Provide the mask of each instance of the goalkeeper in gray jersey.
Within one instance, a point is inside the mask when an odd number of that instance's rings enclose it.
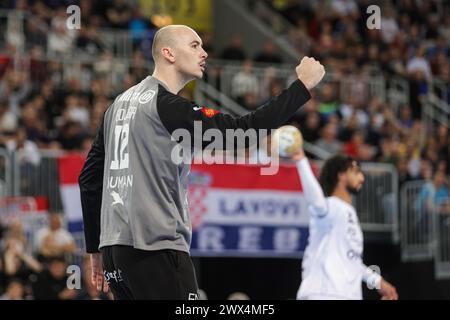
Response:
[[[99,289],[110,287],[116,299],[195,299],[197,295],[197,283],[193,266],[189,254],[192,231],[187,202],[187,180],[190,166],[186,163],[176,164],[170,155],[179,142],[174,136],[175,129],[187,130],[194,138],[194,122],[201,122],[203,131],[216,128],[225,136],[225,129],[274,129],[284,124],[310,97],[309,91],[324,77],[324,67],[314,59],[305,57],[296,69],[298,79],[278,96],[254,112],[241,117],[233,117],[192,103],[176,94],[191,80],[202,78],[206,65],[207,54],[202,47],[202,41],[195,31],[185,26],[172,25],[160,29],[155,35],[152,50],[155,66],[153,74],[117,97],[105,113],[96,137],[79,178],[87,251],[91,256],[94,281]]]

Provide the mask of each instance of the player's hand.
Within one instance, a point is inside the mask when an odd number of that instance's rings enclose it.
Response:
[[[381,300],[398,300],[398,295],[395,287],[384,279],[381,279],[380,288],[378,291],[379,292],[381,296]]]
[[[296,72],[298,77],[306,87],[309,90],[313,88],[321,81],[325,74],[325,70],[323,65],[318,61],[313,58],[307,57],[305,56],[300,63],[296,68]]]
[[[94,286],[98,291],[102,291],[106,293],[108,292],[108,285],[104,277],[102,262],[102,257],[101,253],[93,253],[95,254],[90,254],[91,265],[92,271],[91,277],[91,281]]]
[[[304,152],[303,148],[300,148],[298,152],[291,158],[293,161],[298,162],[305,158],[306,157]]]

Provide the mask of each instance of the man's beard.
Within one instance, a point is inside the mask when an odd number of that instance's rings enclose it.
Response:
[[[359,193],[361,189],[361,188],[358,189],[354,187],[347,186],[346,188],[349,193],[353,195],[355,195],[359,194]]]

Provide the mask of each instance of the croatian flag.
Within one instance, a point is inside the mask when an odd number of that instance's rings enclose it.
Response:
[[[81,208],[80,192],[78,184],[78,177],[82,169],[85,160],[84,156],[77,154],[68,154],[60,157],[58,161],[61,197],[65,215],[68,223],[68,230],[71,232],[79,232],[83,230],[82,207]]]
[[[300,178],[296,167],[292,165],[280,166],[278,173],[274,175],[261,175],[261,166],[237,165],[193,165],[191,169],[188,200],[193,231],[191,250],[193,256],[248,256],[271,257],[301,257],[305,249],[308,237],[308,225],[309,219],[305,201],[303,196]]]
[[[278,173],[274,175],[261,175],[261,166],[248,165],[193,164],[189,178],[189,194],[188,199],[193,232],[191,247],[191,254],[195,256],[248,256],[271,257],[301,257],[307,244],[309,219],[299,175],[295,166],[280,166]],[[85,156],[70,154],[59,158],[60,185],[62,200],[70,232],[83,231],[82,212],[78,179],[85,160]]]

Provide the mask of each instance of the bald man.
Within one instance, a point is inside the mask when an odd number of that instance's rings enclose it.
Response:
[[[324,76],[324,67],[314,59],[305,57],[296,68],[298,79],[276,98],[251,114],[236,118],[195,104],[176,94],[191,80],[202,78],[206,65],[207,54],[202,47],[202,41],[196,32],[187,26],[172,25],[160,29],[155,35],[152,52],[155,63],[155,73],[118,96],[105,113],[79,178],[87,252],[91,254],[92,280],[99,290],[111,289],[115,299],[197,299],[198,288],[195,273],[189,254],[192,232],[187,199],[187,185],[190,162],[172,160],[172,153],[183,141],[174,133],[181,129],[189,133],[193,143],[199,123],[202,133],[209,129],[217,129],[225,136],[226,129],[274,129],[284,124],[310,97],[309,90],[316,86]],[[209,144],[201,142],[203,148]]]

